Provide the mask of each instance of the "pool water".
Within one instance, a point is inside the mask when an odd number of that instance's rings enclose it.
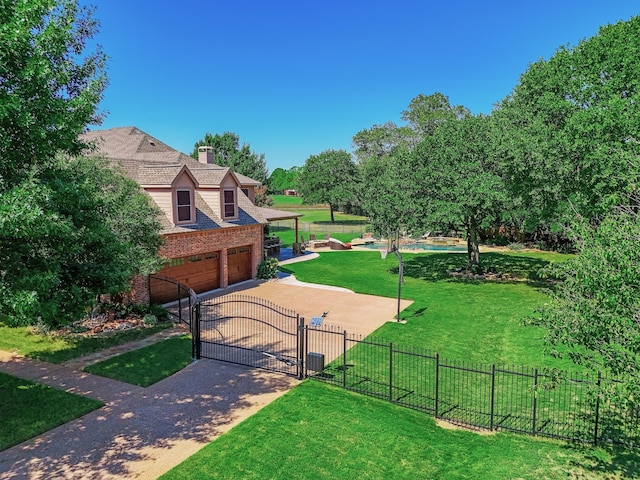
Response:
[[[422,242],[416,242],[418,243],[406,244],[400,244],[400,250],[411,250],[434,251],[461,252],[467,252],[467,248],[466,245],[446,245],[430,244]],[[374,242],[366,244],[358,245],[366,248],[378,250],[378,249],[387,247],[387,242]]]

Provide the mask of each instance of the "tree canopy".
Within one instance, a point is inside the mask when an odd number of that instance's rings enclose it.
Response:
[[[491,117],[482,115],[445,120],[408,155],[396,159],[396,168],[404,172],[403,176],[409,180],[406,192],[414,198],[410,201],[411,211],[402,221],[409,232],[422,233],[429,231],[448,231],[451,227],[466,230],[468,250],[468,267],[473,268],[480,263],[479,242],[479,229],[495,226],[505,219],[508,208],[508,197],[494,155]]]
[[[214,161],[217,165],[228,167],[234,171],[258,181],[265,185],[267,184],[268,174],[264,154],[259,154],[252,151],[250,145],[246,143],[240,145],[240,139],[237,134],[230,132],[213,135],[207,131],[204,138],[195,143],[191,156],[196,159],[198,158],[198,147],[203,146],[209,146],[213,147]]]
[[[583,219],[575,221],[571,232],[578,249],[578,255],[567,262],[554,263],[548,274],[560,280],[556,288],[551,291],[551,300],[542,307],[533,322],[544,326],[546,330],[546,341],[550,354],[559,357],[568,357],[576,363],[592,371],[596,376],[599,372],[623,381],[609,385],[604,395],[608,398],[615,398],[629,406],[632,413],[640,403],[640,312],[637,305],[640,294],[640,250],[637,245],[640,234],[640,220],[635,206],[630,209],[619,209],[596,226]],[[635,426],[636,416],[632,415],[629,419]]]
[[[299,171],[298,167],[293,167],[286,170],[282,168],[276,168],[269,177],[268,182],[268,191],[271,193],[282,193],[287,190],[296,188],[297,176]]]
[[[157,254],[160,243],[158,213],[139,186],[106,166],[104,160],[90,160],[78,156],[88,148],[81,135],[89,125],[99,122],[101,117],[97,109],[106,83],[104,54],[98,49],[85,54],[86,43],[97,33],[98,23],[92,16],[92,10],[79,6],[75,0],[34,0],[28,2],[0,1],[0,317],[11,324],[42,323],[53,327],[77,319],[99,294],[127,291],[132,273],[150,273],[157,265]]]
[[[81,153],[86,146],[80,137],[87,125],[100,123],[101,115],[97,109],[107,82],[104,70],[106,58],[98,46],[94,52],[85,53],[85,44],[97,31],[98,23],[92,15],[92,10],[78,5],[77,0],[34,0],[28,2],[4,1],[0,3],[0,159],[0,190],[6,190],[27,177],[35,170],[46,168],[59,151],[74,155]]]
[[[636,186],[629,181],[634,158],[640,153],[640,112],[638,108],[640,80],[640,66],[637,61],[639,50],[640,16],[628,21],[602,27],[596,36],[581,41],[576,47],[560,47],[551,58],[533,63],[521,77],[512,94],[499,104],[493,116],[502,124],[502,149],[504,178],[514,195],[522,200],[528,211],[530,228],[543,222],[561,224],[577,212],[590,219],[604,214],[623,200],[626,194]]]
[[[308,204],[319,203],[328,204],[330,208],[331,222],[334,222],[334,211],[336,207],[350,204],[354,201],[359,182],[358,171],[356,166],[349,153],[343,150],[327,150],[317,155],[311,155],[306,161],[298,176],[297,189],[303,198],[303,202]]]

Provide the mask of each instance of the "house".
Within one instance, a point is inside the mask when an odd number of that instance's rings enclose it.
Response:
[[[135,127],[123,127],[87,132],[85,138],[96,146],[96,154],[121,167],[126,175],[138,183],[161,210],[162,232],[165,241],[159,253],[167,260],[164,267],[153,276],[168,278],[192,288],[197,294],[229,286],[255,277],[258,266],[263,258],[264,226],[270,221],[295,218],[297,227],[298,214],[259,207],[254,204],[255,192],[262,185],[257,181],[215,164],[212,147],[199,147],[199,160],[191,158]],[[164,303],[172,298],[175,287],[167,291],[167,283],[151,282],[149,278],[138,276],[132,280],[132,296],[136,303]]]

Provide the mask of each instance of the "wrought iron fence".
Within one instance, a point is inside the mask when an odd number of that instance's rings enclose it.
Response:
[[[190,329],[193,323],[194,309],[197,302],[197,297],[194,291],[190,288],[171,278],[153,275],[149,275],[149,281],[150,303],[155,304],[162,304],[170,317],[179,322],[187,324]]]
[[[602,393],[615,381],[600,375],[596,378],[576,373],[551,372],[537,368],[491,365],[445,359],[438,354],[420,348],[403,346],[382,339],[364,338],[330,326],[315,327],[305,326],[304,330],[306,355],[304,372],[306,376],[364,394],[381,398],[400,405],[422,411],[449,422],[482,429],[510,431],[590,443],[613,442],[639,445],[638,413],[631,412],[635,425],[624,425],[619,422],[622,406],[612,399],[603,398]]]

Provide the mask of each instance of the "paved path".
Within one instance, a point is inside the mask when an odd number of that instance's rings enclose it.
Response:
[[[64,365],[55,365],[31,360],[0,351],[0,370],[22,378],[30,379],[64,390],[102,400],[105,406],[84,416],[0,453],[0,479],[121,479],[125,478],[154,479],[193,454],[220,435],[296,385],[298,380],[285,376],[209,360],[198,360],[176,374],[147,388],[140,387],[88,374]]]

